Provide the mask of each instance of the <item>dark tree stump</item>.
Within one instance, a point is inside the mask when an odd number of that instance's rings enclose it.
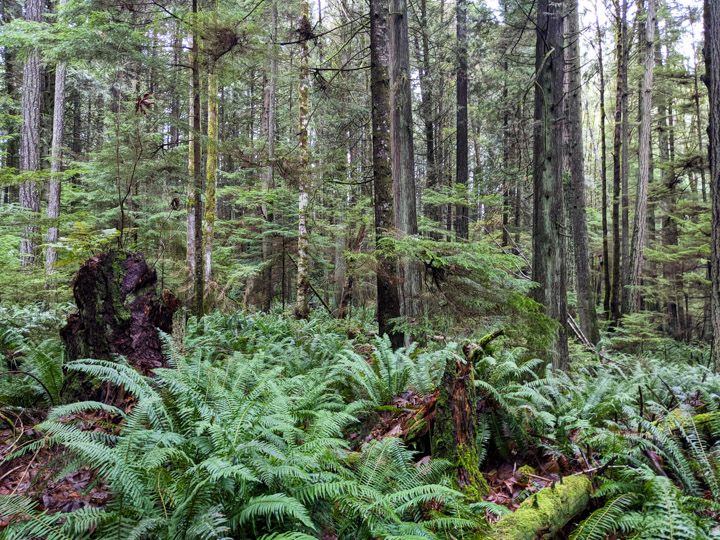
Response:
[[[87,358],[112,360],[114,354],[125,356],[132,365],[145,375],[150,374],[153,369],[167,365],[162,353],[162,345],[157,328],[167,333],[171,331],[173,314],[179,301],[166,290],[158,291],[156,271],[148,266],[142,254],[110,251],[93,257],[82,264],[74,280],[73,291],[78,312],[70,315],[66,326],[61,329],[60,334],[65,344],[69,360]]]
[[[438,396],[435,406],[435,421],[432,427],[431,442],[431,451],[434,458],[446,459],[456,466],[456,478],[457,484],[471,501],[478,501],[489,492],[489,488],[479,469],[479,453],[476,442],[476,430],[477,418],[473,368],[473,363],[477,354],[482,354],[481,348],[468,345],[464,347],[465,361],[451,357],[447,361],[445,371],[438,390]]]

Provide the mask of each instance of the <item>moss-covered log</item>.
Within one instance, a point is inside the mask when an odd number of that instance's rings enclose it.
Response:
[[[585,509],[589,501],[592,487],[589,479],[583,475],[565,477],[546,488],[534,494],[520,505],[516,511],[503,517],[495,526],[491,537],[498,540],[533,540],[537,538],[550,537],[557,532],[575,516]]]
[[[435,421],[432,427],[432,453],[433,457],[446,459],[457,466],[457,484],[471,500],[479,500],[489,492],[489,488],[479,469],[479,454],[476,442],[476,430],[477,418],[473,368],[473,357],[478,348],[469,345],[464,348],[465,361],[453,357],[447,360],[446,367],[440,386],[435,408]]]

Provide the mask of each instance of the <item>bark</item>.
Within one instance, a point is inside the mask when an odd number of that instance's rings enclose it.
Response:
[[[468,124],[467,101],[467,5],[466,0],[456,0],[457,61],[456,84],[456,182],[467,199],[468,170]],[[464,200],[465,204],[458,204],[456,210],[455,230],[458,239],[468,239],[469,235],[468,211],[467,200]]]
[[[657,106],[657,137],[661,170],[661,179],[663,187],[662,207],[665,214],[662,223],[662,243],[666,253],[669,254],[670,246],[677,245],[677,225],[672,216],[675,210],[675,188],[676,182],[674,176],[668,168],[671,161],[669,135],[668,119],[670,115],[667,101],[664,91],[658,90],[654,96]],[[669,299],[665,307],[667,319],[664,325],[670,335],[677,336],[679,331],[678,306],[677,290],[682,288],[677,275],[677,262],[670,260],[665,260],[662,265],[663,278],[672,284],[669,294]],[[659,34],[654,46],[655,63],[658,69],[662,69],[663,63]],[[659,33],[658,22],[656,18],[656,33]]]
[[[39,143],[41,99],[41,71],[40,54],[38,50],[33,50],[28,56],[23,71],[23,81],[21,111],[22,118],[20,156],[20,171],[31,173],[38,171],[40,166]],[[36,218],[40,210],[40,199],[36,181],[29,179],[21,183],[19,192],[20,206],[28,212],[28,217],[31,221]],[[36,257],[36,239],[39,232],[39,227],[32,225],[28,225],[20,242],[20,264],[25,267],[34,265]],[[41,22],[44,3],[39,0],[28,0],[26,4],[25,17],[26,21]]]
[[[576,281],[577,305],[581,328],[586,337],[595,345],[600,338],[590,276],[586,204],[585,199],[585,185],[582,122],[582,101],[579,40],[580,38],[578,4],[578,0],[568,0],[568,45],[566,49],[566,70],[568,74],[569,91],[566,98],[566,114],[569,138],[568,155],[570,166],[572,197],[571,203]]]
[[[211,275],[215,218],[216,220],[216,202],[218,159],[218,78],[213,65],[209,74],[208,79],[207,126],[206,187],[204,227],[204,285],[208,288]]]
[[[623,262],[621,257],[620,217],[621,177],[622,127],[623,71],[627,68],[624,64],[623,29],[623,22],[627,9],[621,9],[620,0],[614,0],[615,14],[617,22],[616,35],[616,59],[617,65],[616,98],[614,122],[613,161],[613,198],[612,207],[613,229],[613,257],[612,280],[611,309],[611,319],[613,326],[618,324],[621,312],[621,298],[622,284],[621,279]]]
[[[534,197],[533,232],[533,280],[540,285],[534,289],[534,299],[543,306],[545,314],[558,321],[559,327],[548,354],[555,368],[565,369],[568,363],[566,276],[564,245],[561,228],[564,221],[562,167],[563,67],[564,69],[562,13],[558,3],[547,0],[539,0],[538,7],[536,50],[536,78],[534,102],[534,124],[533,171]]]
[[[435,418],[431,430],[431,453],[434,458],[443,458],[456,465],[456,478],[458,486],[464,491],[468,499],[478,501],[488,494],[489,488],[479,469],[479,453],[476,441],[477,410],[473,370],[475,361],[483,352],[482,348],[468,345],[464,349],[465,361],[452,357],[447,360],[444,374],[440,383],[435,409]]]
[[[711,232],[712,323],[713,335],[713,358],[715,370],[720,369],[720,74],[718,70],[720,66],[720,4],[714,0],[705,0],[704,7],[704,19],[705,39],[704,52],[706,68],[705,83],[708,89],[710,108],[710,114],[708,131],[711,199],[712,203]]]
[[[408,33],[407,0],[390,0],[389,15],[390,100],[390,120],[393,190],[395,225],[400,236],[413,235],[418,234],[414,167],[413,132]],[[398,262],[398,269],[400,312],[402,316],[411,318],[420,315],[419,297],[421,281],[417,262],[406,257]]]
[[[377,316],[380,335],[388,334],[395,349],[403,345],[403,335],[392,328],[390,320],[400,316],[399,293],[396,274],[397,268],[396,259],[384,245],[384,239],[390,237],[394,228],[393,183],[391,167],[390,136],[390,115],[389,102],[390,96],[388,6],[388,0],[370,0],[371,89],[374,203],[377,268],[376,278],[377,288]]]
[[[276,48],[278,12],[276,1],[272,1],[270,6],[271,14],[271,29],[270,42],[268,46],[270,54],[270,75],[265,88],[263,106],[263,118],[262,127],[266,139],[267,151],[267,166],[262,169],[262,183],[263,191],[267,192],[275,188],[274,174],[275,170],[275,152],[276,98],[277,62],[277,53]],[[271,308],[273,297],[273,237],[265,232],[262,242],[262,250],[264,266],[261,278],[261,285],[264,290],[262,305],[266,311]],[[267,223],[271,224],[274,220],[274,215],[271,208],[267,204],[263,204],[263,214]]]
[[[426,148],[426,183],[428,188],[434,190],[438,188],[438,180],[435,145],[435,129],[434,114],[435,108],[430,59],[430,46],[428,34],[427,11],[427,0],[421,0],[420,5],[421,13],[420,17],[422,48],[422,68],[420,72],[420,82],[422,105],[421,109],[423,118]],[[425,215],[432,221],[434,226],[438,226],[440,218],[440,208],[436,205],[425,205]],[[434,233],[433,237],[438,237]]]
[[[172,332],[172,318],[179,301],[166,290],[158,291],[156,271],[148,266],[143,256],[138,253],[108,252],[93,257],[81,265],[73,284],[73,294],[78,311],[68,317],[68,324],[59,331],[65,344],[69,361],[87,358],[113,360],[113,354],[124,355],[130,363],[147,376],[153,369],[167,365],[162,352],[162,344],[157,328],[167,333]]]
[[[647,0],[646,9],[644,56],[644,77],[642,91],[640,97],[640,109],[641,117],[639,137],[639,169],[631,251],[630,256],[630,270],[628,286],[630,295],[629,312],[635,311],[640,308],[640,293],[639,288],[643,264],[643,250],[646,242],[647,226],[647,205],[649,178],[651,114],[652,102],[654,62],[655,18],[655,0]]]
[[[601,204],[602,220],[603,279],[604,287],[603,307],[606,317],[610,317],[610,304],[611,290],[610,267],[609,245],[608,238],[608,220],[607,203],[608,199],[607,180],[607,153],[606,130],[605,85],[602,36],[601,32],[596,8],[595,12],[598,41],[598,60],[600,80],[600,112],[601,158],[601,174],[602,196]]]
[[[309,6],[307,0],[301,0],[301,16],[298,31],[301,37],[300,50],[298,98],[299,118],[299,144],[298,149],[299,165],[298,227],[296,299],[295,314],[298,318],[307,318],[309,314],[308,298],[309,294],[309,235],[307,226],[309,197],[309,167],[308,130],[307,131],[309,104],[309,54],[308,41],[312,32],[309,20]]]
[[[190,90],[189,111],[188,152],[188,175],[189,179],[188,186],[186,226],[187,237],[186,244],[186,270],[190,283],[190,291],[194,289],[193,281],[195,273],[195,201],[195,146],[194,142],[196,138],[194,131],[195,125],[194,112],[195,114],[193,90]]]
[[[628,76],[630,53],[629,49],[630,45],[628,33],[627,13],[628,9],[628,1],[624,0],[623,5],[622,27],[623,67],[621,80],[622,92],[622,128],[621,132],[622,144],[621,176],[622,180],[622,221],[621,242],[622,258],[621,281],[621,314],[629,313],[630,297],[630,290],[628,286],[630,279],[630,257],[629,202],[629,99]]]
[[[194,295],[193,312],[196,317],[201,318],[204,313],[204,276],[203,267],[202,192],[202,183],[203,179],[201,161],[201,112],[200,95],[201,91],[200,74],[200,54],[199,47],[200,39],[196,28],[193,37],[191,53],[192,77],[192,140],[190,145],[193,149],[192,154],[193,207],[194,219],[193,223],[194,247],[194,260],[193,269]],[[198,4],[196,0],[192,0],[192,12],[195,16],[194,22],[197,23]]]
[[[53,244],[58,241],[59,230],[56,222],[60,215],[61,187],[61,181],[59,174],[62,170],[62,155],[66,90],[66,66],[63,62],[56,65],[55,79],[51,162],[51,175],[48,198],[48,215],[51,225],[48,229],[46,237],[47,246],[45,257],[45,267],[47,276],[54,272],[54,266],[57,260],[57,252]],[[59,7],[63,6],[67,0],[60,0]]]

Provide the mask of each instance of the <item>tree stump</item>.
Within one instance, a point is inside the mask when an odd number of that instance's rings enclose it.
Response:
[[[145,375],[150,374],[153,369],[166,366],[158,331],[171,332],[173,314],[178,305],[178,300],[167,290],[158,291],[156,271],[148,266],[142,254],[110,251],[93,257],[82,264],[74,280],[73,293],[79,311],[70,315],[66,326],[61,329],[60,333],[66,347],[68,359],[73,360],[87,358],[112,360],[114,354],[125,356],[129,363]]]
[[[477,501],[489,493],[489,488],[479,469],[479,454],[476,442],[476,432],[477,416],[473,369],[473,358],[476,351],[482,351],[478,348],[467,344],[464,348],[465,361],[452,357],[447,360],[445,372],[442,379],[435,408],[435,421],[432,428],[431,449],[433,457],[445,459],[456,465],[457,471],[456,479],[458,485],[470,500]]]

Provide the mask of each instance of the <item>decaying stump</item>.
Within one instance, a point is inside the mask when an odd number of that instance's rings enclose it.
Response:
[[[166,290],[158,291],[156,271],[148,266],[142,254],[110,251],[93,257],[82,264],[74,280],[73,291],[78,312],[70,315],[66,326],[61,329],[60,334],[65,344],[69,360],[88,358],[112,360],[113,354],[125,356],[129,363],[147,375],[154,369],[166,365],[162,352],[162,346],[157,328],[169,333],[172,328],[172,316],[178,304],[177,299]]]
[[[435,406],[435,421],[431,429],[432,457],[446,459],[457,466],[457,483],[469,499],[478,501],[489,492],[489,488],[479,469],[479,454],[476,442],[476,430],[477,418],[473,368],[474,354],[482,349],[468,345],[464,349],[465,361],[452,357],[447,360],[445,372],[441,381]]]

